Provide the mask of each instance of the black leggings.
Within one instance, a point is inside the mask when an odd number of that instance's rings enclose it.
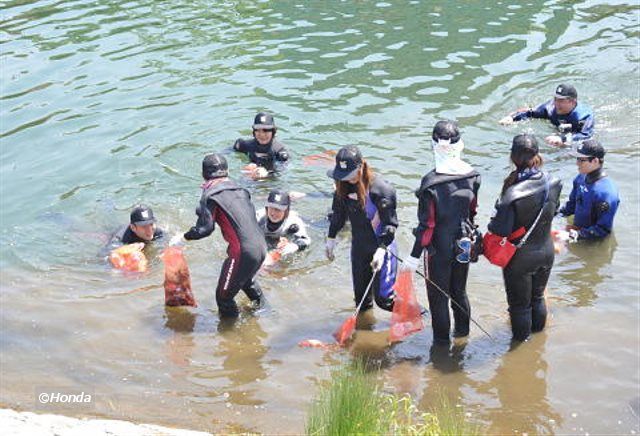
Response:
[[[466,285],[468,274],[469,264],[462,264],[453,259],[436,256],[430,256],[424,271],[428,271],[428,278],[442,289],[440,290],[427,281],[427,293],[432,323],[434,342],[439,343],[446,343],[450,341],[450,323],[449,304],[453,312],[454,320],[454,335],[458,337],[469,335],[470,307],[466,291]],[[450,296],[457,304],[453,302],[449,303]]]
[[[216,290],[216,300],[219,310],[220,316],[236,316],[240,313],[234,298],[240,290],[243,290],[248,297],[253,301],[259,301],[262,296],[261,288],[255,280],[255,276],[259,270],[264,259],[257,258],[253,255],[242,254],[238,257],[227,257],[223,263]]]
[[[554,260],[554,251],[545,247],[544,249],[534,249],[516,253],[507,267],[503,269],[503,275],[509,308],[513,338],[517,341],[525,341],[531,333],[543,330],[546,324],[547,312],[545,297],[545,291]]]

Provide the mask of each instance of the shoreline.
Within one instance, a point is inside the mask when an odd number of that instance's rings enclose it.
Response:
[[[210,436],[211,433],[192,430],[173,428],[152,424],[110,419],[84,418],[75,418],[57,414],[49,413],[19,412],[11,409],[3,408],[0,411],[0,428],[4,429],[3,434],[22,436],[46,435],[54,436],[77,435],[134,436]]]

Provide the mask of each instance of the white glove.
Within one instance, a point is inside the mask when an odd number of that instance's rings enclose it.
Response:
[[[499,120],[499,124],[504,125],[509,125],[514,124],[514,121],[511,115],[508,115]]]
[[[329,260],[333,260],[334,258],[334,250],[337,244],[337,242],[335,239],[327,238],[325,248],[326,255]]]
[[[292,254],[298,251],[299,248],[297,244],[290,242],[289,242],[281,249],[279,250],[281,254],[283,256]]]
[[[176,234],[172,236],[169,242],[169,246],[181,246],[185,245],[186,241],[182,233],[176,233]]]
[[[412,256],[409,256],[404,259],[403,266],[406,269],[412,272],[415,272],[420,262],[420,259]]]
[[[370,264],[373,271],[375,272],[379,271],[384,263],[385,256],[386,252],[386,249],[380,247],[378,248],[377,248],[372,258],[372,260]]]
[[[577,242],[579,237],[579,231],[574,229],[571,229],[568,231],[569,235],[569,242]]]
[[[567,231],[565,230],[561,230],[557,231],[556,236],[556,237],[559,241],[573,243],[571,242],[576,242],[578,239],[579,233],[576,229],[571,229]]]
[[[262,167],[257,167],[253,174],[253,177],[257,179],[267,177],[269,174],[268,170],[266,168]]]

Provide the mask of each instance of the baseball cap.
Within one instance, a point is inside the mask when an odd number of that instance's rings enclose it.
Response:
[[[284,191],[278,190],[272,190],[269,194],[267,200],[266,207],[269,207],[281,210],[287,210],[290,205],[290,197],[288,193]]]
[[[567,84],[559,84],[555,90],[554,97],[560,99],[577,99],[577,92],[574,86]]]
[[[274,118],[271,114],[265,112],[261,112],[256,115],[254,119],[254,123],[252,127],[254,130],[259,129],[263,129],[267,130],[276,128]]]
[[[336,164],[334,169],[328,171],[327,174],[329,177],[339,181],[344,181],[352,178],[354,174],[358,171],[362,164],[362,156],[359,150],[356,146],[345,146],[339,150],[336,156]]]
[[[603,159],[606,153],[605,149],[599,142],[594,139],[587,139],[578,144],[569,154],[575,157],[595,157],[593,158]]]
[[[529,155],[532,157],[539,153],[539,149],[537,140],[535,136],[527,134],[521,134],[515,136],[512,143],[511,152],[516,155]]]
[[[202,177],[206,180],[228,176],[228,165],[226,160],[223,155],[218,154],[214,153],[205,156],[202,163]]]
[[[130,215],[130,223],[136,225],[146,225],[151,224],[156,222],[152,209],[145,205],[137,205],[132,211]]]

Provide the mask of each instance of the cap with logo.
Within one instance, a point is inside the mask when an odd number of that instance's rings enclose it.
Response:
[[[356,146],[346,146],[339,150],[336,156],[336,164],[334,169],[328,171],[327,174],[329,177],[339,181],[343,181],[351,179],[357,172],[362,165],[362,156],[359,150]]]
[[[226,159],[222,155],[213,153],[205,156],[202,163],[202,177],[206,180],[228,176],[228,165]]]
[[[276,128],[274,118],[271,114],[265,112],[261,112],[256,115],[254,119],[253,130],[262,129],[268,130],[272,130]]]
[[[278,190],[272,190],[269,194],[267,200],[266,207],[273,208],[281,210],[287,210],[290,205],[290,197],[288,193],[284,191]]]
[[[576,90],[574,86],[567,84],[559,84],[555,90],[554,97],[558,99],[577,99],[578,95]]]
[[[603,159],[606,153],[604,148],[597,140],[593,139],[586,139],[577,145],[569,154],[575,157],[596,158]]]
[[[137,205],[132,211],[130,215],[130,223],[136,225],[141,226],[151,224],[156,222],[152,209],[145,205]]]

